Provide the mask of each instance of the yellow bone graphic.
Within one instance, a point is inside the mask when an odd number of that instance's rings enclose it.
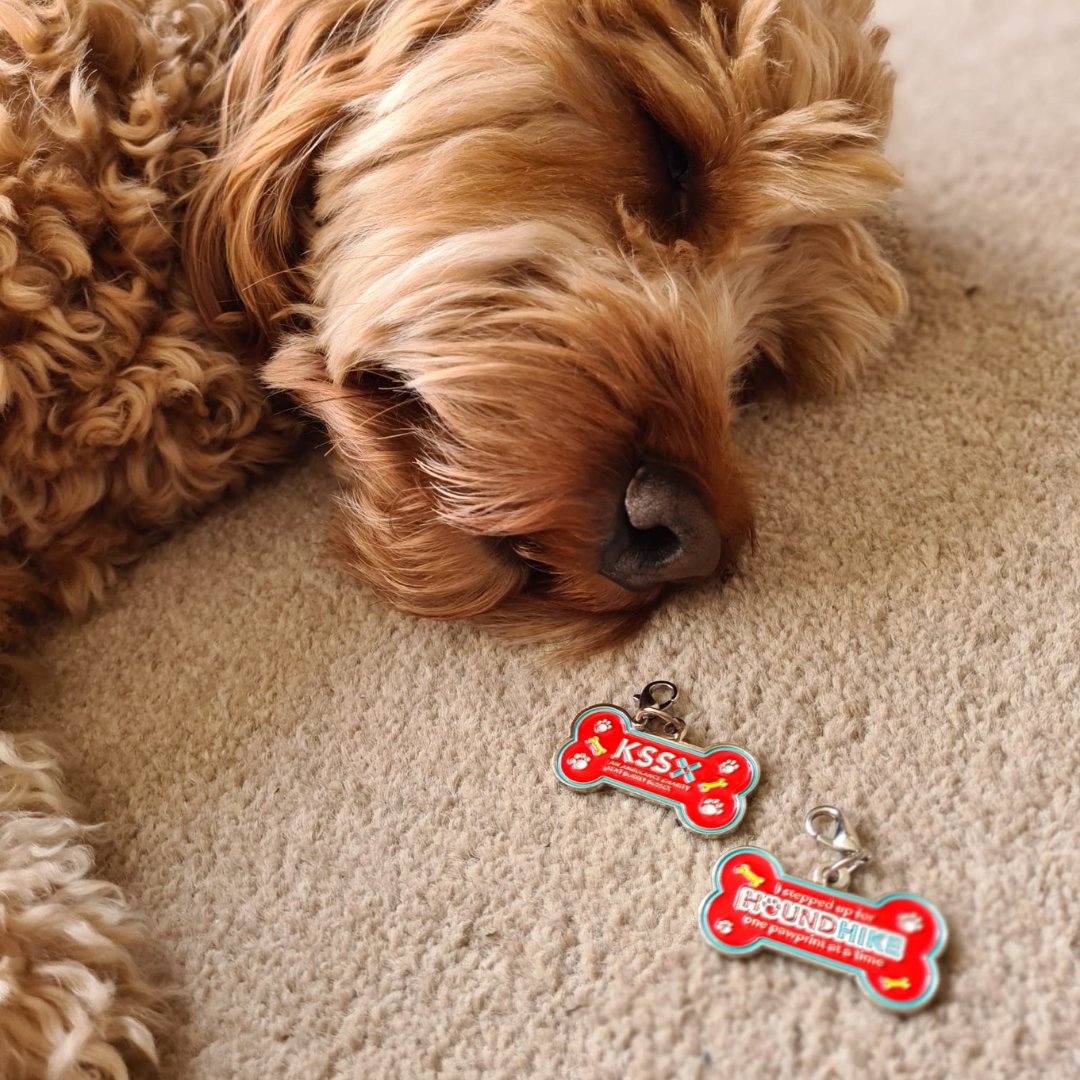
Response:
[[[600,756],[606,753],[605,749],[601,744],[599,738],[594,736],[587,739],[586,741],[590,746],[594,756]]]
[[[896,978],[892,978],[882,977],[882,990],[899,989],[907,990],[911,988],[910,980],[906,977]]]
[[[720,778],[716,780],[708,782],[703,782],[699,784],[699,790],[702,792],[708,792],[716,788],[724,788],[728,786],[727,780]]]
[[[748,864],[743,863],[736,867],[734,872],[742,877],[749,882],[752,887],[757,888],[763,883],[765,879],[755,874],[750,868]]]

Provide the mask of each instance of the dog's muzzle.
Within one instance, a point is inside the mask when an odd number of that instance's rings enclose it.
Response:
[[[626,488],[613,532],[601,554],[600,573],[628,590],[644,591],[662,584],[707,577],[718,568],[722,549],[721,535],[705,498],[692,479],[672,466],[646,462],[638,467]]]

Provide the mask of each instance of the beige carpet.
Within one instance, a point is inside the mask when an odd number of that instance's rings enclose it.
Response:
[[[894,148],[910,179],[903,202],[914,313],[892,356],[854,393],[832,403],[768,403],[749,410],[743,436],[763,464],[760,547],[736,582],[682,597],[662,610],[642,637],[614,655],[556,670],[469,627],[422,624],[385,613],[316,557],[332,483],[317,461],[219,511],[136,567],[88,624],[44,633],[38,653],[54,674],[16,721],[58,733],[70,752],[70,786],[112,830],[104,865],[148,915],[189,1001],[165,1064],[173,1078],[624,1077],[1076,1076],[1080,1070],[1077,973],[1080,655],[1080,186],[1080,9],[1075,2],[889,0],[881,5],[901,75]],[[934,900],[952,924],[938,1003],[905,1020],[876,1011],[849,980],[778,957],[726,961],[702,942],[694,920],[716,857],[735,843],[758,843],[801,872],[814,860],[797,818],[817,800],[835,800],[848,810],[877,858],[860,883],[867,895],[908,887]],[[555,786],[548,761],[579,707],[628,695],[656,675],[680,682],[699,741],[738,741],[759,756],[765,774],[743,827],[728,840],[709,841],[675,827],[672,814],[614,793],[580,796]]]

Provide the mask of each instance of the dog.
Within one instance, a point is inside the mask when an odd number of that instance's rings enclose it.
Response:
[[[631,633],[666,590],[731,570],[752,533],[751,481],[731,431],[740,398],[760,367],[810,391],[840,388],[885,347],[905,304],[904,287],[868,225],[900,180],[881,148],[890,121],[893,80],[868,0],[254,0],[239,8],[227,0],[0,0],[0,647],[14,647],[29,622],[47,610],[80,612],[101,595],[120,565],[209,504],[298,453],[306,416],[330,443],[343,480],[334,547],[342,565],[399,609],[425,617],[482,619],[517,637],[598,649]],[[102,945],[69,958],[95,992],[47,989],[33,971],[43,932],[12,918],[67,890],[57,925],[86,918],[75,883],[46,880],[13,898],[0,941],[22,964],[0,1001],[0,1070],[6,1076],[125,1076],[124,1052],[152,1054],[153,993],[128,957],[138,931],[108,887],[92,895]],[[31,821],[50,827],[58,850],[80,850],[81,836],[42,747],[0,735],[0,763],[20,779],[13,809],[40,813],[7,826],[24,857]]]

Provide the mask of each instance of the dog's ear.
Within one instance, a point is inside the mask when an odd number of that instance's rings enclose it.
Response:
[[[291,308],[307,299],[302,265],[311,225],[313,162],[343,120],[354,115],[366,96],[392,83],[413,50],[435,37],[456,32],[466,24],[479,0],[432,0],[386,16],[376,0],[249,0],[237,25],[237,44],[231,55],[221,110],[218,151],[191,195],[184,240],[186,262],[194,300],[209,325],[234,346],[249,345],[260,337],[271,340],[290,324]]]

